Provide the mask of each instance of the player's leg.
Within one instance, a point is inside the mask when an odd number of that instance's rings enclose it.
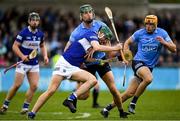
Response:
[[[125,101],[133,96],[134,96],[134,95],[136,91],[136,90],[138,87],[140,83],[139,77],[138,79],[135,75],[131,80],[129,86],[128,84],[128,88],[125,90],[126,91],[121,94],[122,102],[126,102]],[[105,119],[106,118],[107,118],[109,114],[109,110],[110,112],[115,106],[116,108],[116,104],[114,102],[113,100],[113,102],[109,104],[104,108],[102,109],[101,113]]]
[[[99,89],[99,83],[97,83],[93,89],[92,93],[93,101],[92,107],[95,108],[99,108],[100,106],[98,103]]]
[[[38,86],[39,76],[39,72],[29,72],[28,71],[27,76],[29,83],[30,86],[27,92],[26,93],[24,103],[22,107],[21,114],[26,114],[28,112],[30,103],[31,103],[33,96]]]
[[[7,110],[10,103],[10,102],[15,95],[19,88],[22,84],[23,83],[24,75],[23,73],[16,72],[15,74],[15,78],[14,83],[10,89],[7,95],[6,96],[5,100],[4,101],[3,105],[0,110],[0,114],[4,114]]]
[[[28,118],[30,119],[34,119],[35,115],[39,110],[45,103],[55,92],[58,88],[61,82],[64,78],[63,76],[57,75],[53,75],[51,81],[51,82],[47,90],[48,91],[46,91],[42,94],[40,95],[35,104],[31,112],[29,113],[28,114]]]
[[[131,102],[130,103],[128,111],[129,109],[129,113],[130,112],[134,114],[135,112],[135,108],[138,98],[142,95],[146,88],[152,81],[153,77],[151,71],[148,67],[144,66],[143,66],[138,69],[136,74],[143,80],[139,85],[137,89]]]
[[[92,97],[93,101],[92,106],[94,108],[98,108],[99,106],[98,102],[99,90],[99,83],[97,83],[94,87],[92,93]],[[97,65],[93,65],[89,66],[86,66],[88,67],[84,69],[89,72],[93,75],[96,76],[97,79],[97,77],[96,72],[98,68],[101,68],[101,66]]]
[[[122,101],[120,93],[116,87],[114,80],[113,74],[112,71],[110,71],[106,73],[102,78],[104,82],[105,82],[108,87],[110,91],[113,96],[114,101],[117,106],[119,113],[120,117],[123,118],[127,118],[128,113],[127,115],[126,111],[125,113],[123,109]]]
[[[78,100],[85,100],[89,97],[90,93],[90,90],[85,93],[79,96],[78,95]],[[75,89],[77,89],[84,83],[82,82],[77,82],[77,88]]]
[[[64,100],[63,105],[69,108],[72,113],[75,113],[76,111],[76,105],[78,97],[84,94],[85,93],[87,93],[91,88],[97,84],[97,81],[95,76],[94,76],[90,73],[86,71],[81,69],[80,71],[73,73],[71,79],[74,80],[79,81],[83,81],[84,83],[74,92],[66,99]]]

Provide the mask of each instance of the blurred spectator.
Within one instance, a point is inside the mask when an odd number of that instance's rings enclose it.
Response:
[[[63,12],[59,9],[55,9],[50,7],[45,9],[33,9],[33,11],[37,10],[40,14],[42,19],[42,24],[41,28],[46,34],[46,38],[50,59],[59,52],[60,55],[63,51],[65,45],[69,38],[70,34],[73,30],[80,22],[79,17],[74,11],[67,11]],[[12,51],[12,44],[16,35],[27,23],[27,16],[29,12],[32,12],[32,10],[22,9],[21,10],[14,7],[4,10],[0,10],[0,61],[0,65],[6,66],[17,61]],[[161,50],[162,55],[160,58],[159,66],[164,65],[163,63],[167,63],[174,66],[174,63],[180,63],[180,17],[177,13],[164,10],[160,12],[152,13],[158,15],[159,21],[158,25],[168,31],[168,33],[175,42],[177,46],[178,53],[170,56],[168,51],[164,49]],[[144,16],[139,17],[137,16],[131,17],[126,14],[120,16],[114,15],[115,24],[120,41],[126,40],[135,30],[140,29],[143,25],[143,20]],[[96,16],[100,19],[106,23],[111,27],[110,22],[107,18],[106,14],[97,11]],[[137,51],[135,50],[131,49],[134,51]]]

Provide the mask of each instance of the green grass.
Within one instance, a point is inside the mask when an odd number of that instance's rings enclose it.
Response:
[[[180,92],[179,90],[177,91],[147,91],[139,98],[136,109],[136,114],[134,115],[130,115],[128,119],[129,120],[180,120]],[[79,110],[74,114],[70,113],[68,109],[67,109],[62,105],[62,101],[68,96],[70,92],[56,92],[43,107],[39,112],[36,117],[36,120],[90,120],[120,120],[118,112],[116,108],[111,111],[108,119],[104,119],[99,113],[101,109],[102,108],[96,109],[91,108],[92,100],[91,96],[88,100],[82,101],[78,101],[78,106],[77,110]],[[26,116],[24,115],[20,115],[19,112],[21,109],[22,104],[24,99],[24,93],[22,92],[18,92],[14,99],[12,101],[8,111],[5,115],[0,115],[0,120],[26,120]],[[112,101],[112,98],[109,92],[100,92],[99,101],[102,106],[104,106],[108,104],[108,103]],[[5,93],[0,92],[0,102],[2,103],[4,98],[5,98],[6,93]],[[31,106],[32,109],[32,105],[36,102],[37,98],[41,93],[36,93]],[[129,100],[124,104],[124,108],[126,111],[130,100]],[[88,115],[88,117],[82,117],[83,113]]]

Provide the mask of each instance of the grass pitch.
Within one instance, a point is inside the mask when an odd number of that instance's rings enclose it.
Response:
[[[147,91],[139,98],[136,109],[136,114],[134,115],[130,115],[127,120],[180,120],[180,91],[178,90],[176,91]],[[103,108],[99,108],[95,109],[91,107],[92,105],[92,98],[91,96],[88,100],[82,101],[78,101],[78,105],[77,112],[74,114],[70,113],[69,110],[62,105],[63,100],[71,93],[69,92],[56,92],[48,101],[37,114],[36,119],[37,120],[85,120],[124,120],[119,118],[119,114],[116,108],[111,111],[109,117],[105,119],[100,115],[100,110]],[[0,115],[0,120],[27,120],[26,115],[20,115],[20,111],[24,100],[24,92],[18,92],[12,101],[9,108],[7,113],[4,115]],[[109,92],[102,91],[100,94],[98,101],[102,107],[108,104],[112,101],[112,97],[110,93]],[[2,104],[6,94],[5,92],[1,92],[0,95],[0,100],[1,104]],[[36,93],[36,94],[30,107],[31,109],[41,92]],[[124,103],[124,108],[126,111],[130,100],[128,100],[128,101]]]

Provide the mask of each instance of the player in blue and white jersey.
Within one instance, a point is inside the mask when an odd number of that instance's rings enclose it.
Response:
[[[91,30],[97,33],[100,27],[102,26],[106,26],[106,24],[99,20],[95,20],[95,15],[94,10],[91,5],[87,4],[80,6],[80,20],[82,21],[80,25],[77,26],[71,34],[68,42],[64,50],[66,50],[74,41],[79,40],[78,38],[82,36],[85,33],[90,30]],[[95,74],[98,68],[99,69],[98,72],[101,78],[102,77],[103,77],[107,71],[110,71],[110,67],[108,63],[104,64],[106,65],[100,66],[99,65],[93,66],[95,65],[89,66],[86,69],[86,70],[95,75]],[[93,96],[92,94],[93,102],[92,107],[95,108],[96,108],[100,107],[98,103],[99,89],[99,85],[97,82],[97,84],[93,89]],[[106,58],[104,57],[106,56],[104,52],[96,52],[96,54],[99,58],[100,56],[102,57],[98,59]],[[80,86],[80,83],[78,83],[77,88]],[[101,56],[102,55],[104,56]]]
[[[104,39],[103,40],[107,38],[107,34],[102,33],[106,31],[100,31],[105,28],[103,27],[102,27],[98,33],[98,34],[90,30],[79,38],[79,39],[72,43],[69,47],[63,54],[57,62],[54,69],[52,77],[51,82],[46,92],[45,92],[39,97],[32,110],[28,115],[29,119],[34,119],[34,118],[36,114],[46,101],[53,95],[60,85],[61,81],[65,79],[69,79],[77,81],[84,82],[81,86],[66,99],[64,100],[63,105],[67,107],[73,113],[77,112],[76,111],[76,105],[78,97],[82,95],[88,91],[94,86],[95,86],[97,82],[96,77],[87,71],[80,68],[81,64],[85,62],[86,59],[84,57],[87,53],[88,55],[88,50],[92,48],[96,50],[97,51],[116,51],[121,49],[121,44],[118,44],[114,46],[110,47],[111,46],[100,45],[98,41],[100,38],[100,40]],[[123,110],[121,103],[121,115],[126,116],[126,114]]]
[[[125,41],[124,47],[124,51],[129,51],[129,46],[133,43],[137,43],[138,48],[137,52],[134,57],[132,63],[132,68],[134,72],[134,77],[131,81],[128,88],[127,89],[122,95],[122,100],[123,102],[130,98],[131,97],[133,97],[132,101],[131,101],[128,109],[130,113],[136,114],[135,113],[135,107],[138,99],[143,93],[148,85],[152,82],[153,78],[152,72],[153,68],[157,65],[158,59],[160,55],[160,51],[162,47],[163,46],[167,48],[168,50],[172,52],[176,52],[176,46],[171,39],[168,34],[164,29],[157,27],[158,20],[157,16],[153,15],[147,15],[144,20],[145,28],[136,31],[129,39]],[[113,104],[110,104],[105,108],[102,111],[103,116],[106,117],[108,116],[108,111],[109,111],[115,106],[114,102]]]
[[[26,93],[24,103],[22,107],[21,114],[26,114],[24,113],[28,112],[29,106],[32,100],[34,94],[36,90],[38,85],[39,75],[39,70],[38,57],[36,56],[35,58],[29,59],[28,56],[33,50],[41,49],[44,59],[45,64],[48,64],[48,59],[47,52],[44,40],[44,36],[43,32],[39,29],[38,28],[40,21],[40,17],[38,13],[33,12],[29,14],[28,22],[29,26],[24,28],[17,36],[12,48],[13,48],[14,53],[18,56],[19,60],[23,60],[23,63],[19,64],[16,68],[15,72],[15,79],[14,83],[8,93],[6,97],[2,107],[1,106],[0,113],[2,114],[6,112],[9,106],[9,104],[12,99],[15,95],[21,85],[22,85],[25,75],[27,75],[27,77],[30,87]]]

